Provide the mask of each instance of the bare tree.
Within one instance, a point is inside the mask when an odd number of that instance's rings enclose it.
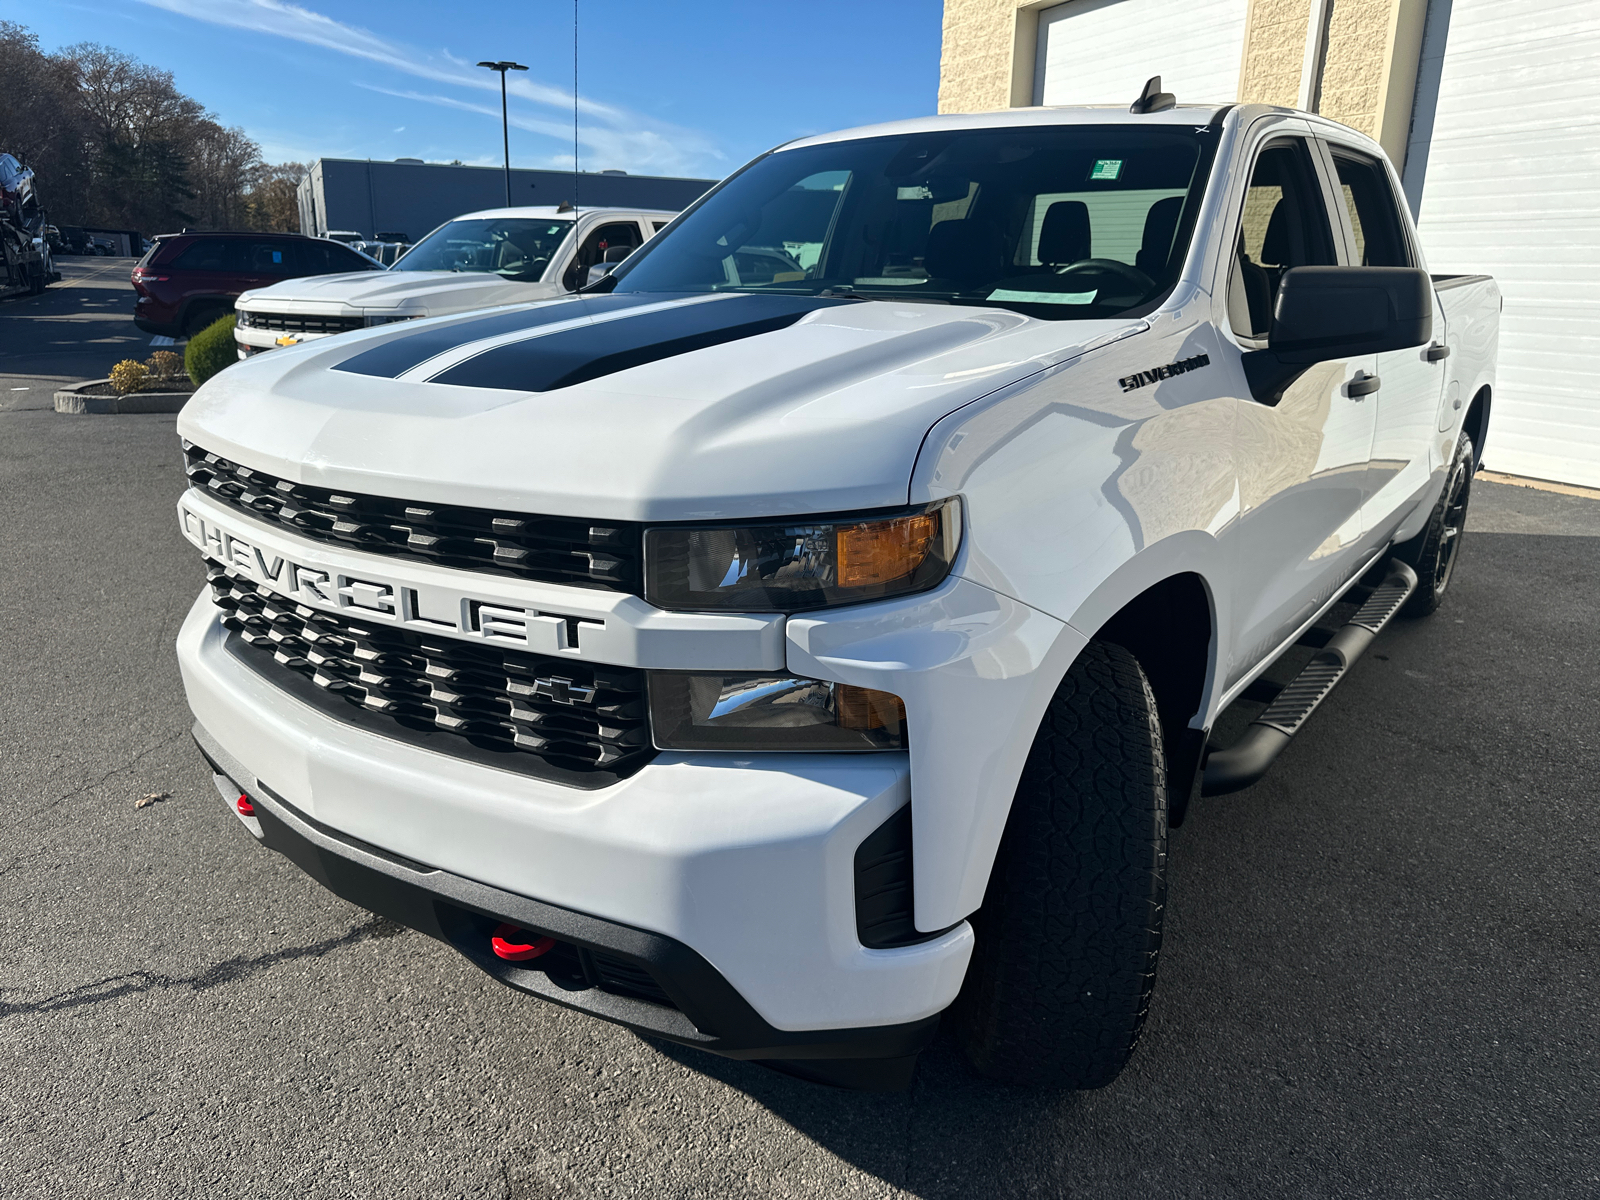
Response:
[[[306,168],[299,164],[266,165],[258,145],[240,129],[226,127],[197,101],[178,90],[172,74],[107,46],[83,42],[48,56],[40,50],[37,36],[19,24],[0,20],[0,74],[0,147],[34,168],[43,201],[56,224],[96,225],[158,233],[185,227],[298,230],[295,189]]]

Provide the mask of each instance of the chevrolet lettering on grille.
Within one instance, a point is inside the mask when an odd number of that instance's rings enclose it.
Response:
[[[584,630],[600,630],[604,623],[590,618],[546,612],[478,598],[436,586],[424,589],[378,578],[368,578],[295,562],[240,535],[179,503],[180,526],[184,536],[214,563],[290,600],[324,610],[341,611],[420,632],[446,633],[525,648],[539,653],[578,652]],[[551,679],[545,695],[558,703],[571,704],[591,701],[571,680]]]

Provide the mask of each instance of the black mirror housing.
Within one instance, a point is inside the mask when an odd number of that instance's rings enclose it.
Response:
[[[1339,358],[1403,349],[1428,343],[1432,336],[1433,287],[1428,272],[1415,268],[1351,266],[1309,266],[1289,269],[1281,279],[1268,346],[1281,362],[1303,365]]]
[[[1430,276],[1423,269],[1356,266],[1308,266],[1288,269],[1280,281],[1267,349],[1245,352],[1242,363],[1255,400],[1275,406],[1286,388],[1310,366],[1319,362],[1421,346],[1432,339],[1433,286]]]

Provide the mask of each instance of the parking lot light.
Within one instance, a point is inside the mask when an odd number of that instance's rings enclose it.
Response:
[[[480,61],[476,65],[498,72],[501,78],[502,100],[502,119],[505,171],[505,207],[511,207],[511,180],[509,158],[509,144],[506,87],[506,72],[510,70],[527,71],[529,67],[510,61]]]

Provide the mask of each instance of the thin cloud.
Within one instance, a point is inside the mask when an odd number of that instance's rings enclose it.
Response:
[[[642,128],[615,128],[580,124],[579,141],[586,167],[600,169],[616,166],[679,174],[696,170],[696,164],[722,156],[696,135]],[[398,99],[429,104],[499,119],[499,106],[477,103],[442,94],[396,89],[358,82],[354,86]],[[512,112],[508,123],[514,128],[545,136],[571,145],[572,125],[558,119],[543,119]],[[571,169],[571,153],[555,156],[565,169]]]
[[[198,21],[301,42],[370,62],[422,79],[479,92],[500,90],[498,78],[447,52],[433,56],[285,0],[140,0],[144,4]],[[610,105],[583,98],[578,110],[590,120],[587,129],[580,124],[580,144],[611,167],[682,172],[725,158],[705,135],[659,123]],[[572,92],[516,74],[507,77],[507,94],[530,104],[572,112]],[[397,91],[359,83],[369,90],[397,97],[498,117],[498,106],[477,105],[444,95]],[[510,123],[519,129],[570,142],[571,122],[512,113]]]

